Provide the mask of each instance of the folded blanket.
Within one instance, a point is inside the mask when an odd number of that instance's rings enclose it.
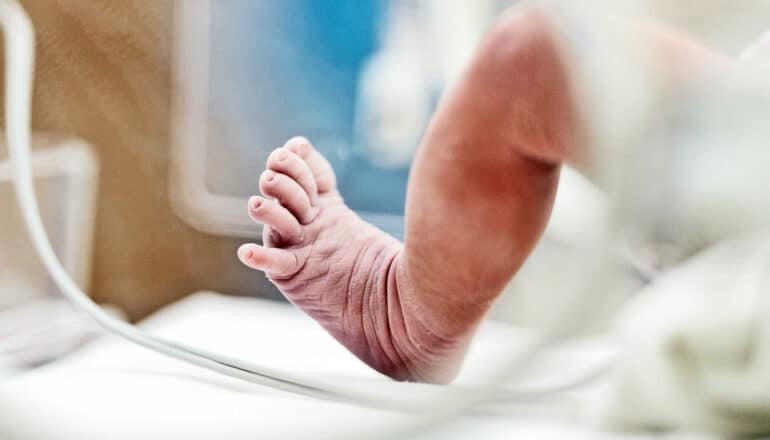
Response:
[[[730,435],[753,435],[770,434],[770,236],[752,236],[733,240],[716,246],[666,274],[639,294],[618,316],[614,331],[624,352],[615,368],[612,387],[605,412],[611,424],[625,428],[674,429],[699,429]]]

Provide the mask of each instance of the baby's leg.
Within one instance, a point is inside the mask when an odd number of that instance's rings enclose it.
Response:
[[[541,10],[530,5],[515,9],[492,28],[467,71],[441,104],[415,159],[407,200],[405,248],[401,276],[413,290],[406,290],[401,295],[421,310],[420,319],[442,334],[462,341],[466,338],[529,255],[542,233],[550,216],[561,164],[568,163],[586,172],[591,169],[583,122],[576,103],[573,78],[570,74],[569,55],[557,29]],[[645,21],[627,24],[629,31],[645,43],[642,50],[648,50],[655,69],[669,88],[676,88],[707,72],[720,72],[730,66],[729,58],[704,48],[684,34],[657,23]]]
[[[530,253],[543,232],[550,214],[558,183],[561,161],[579,146],[580,127],[568,82],[567,69],[560,56],[550,27],[542,13],[532,8],[520,8],[495,26],[480,47],[470,67],[442,101],[415,159],[407,196],[405,247],[398,284],[406,286],[402,295],[419,313],[408,318],[426,324],[436,333],[466,345],[478,324]]]
[[[333,172],[326,161],[302,137],[273,152],[259,184],[264,195],[275,200],[254,197],[248,204],[253,219],[266,224],[264,246],[245,245],[238,251],[241,261],[253,268],[265,271],[281,291],[368,365],[396,379],[447,382],[455,376],[474,330],[507,283],[526,259],[545,227],[555,195],[561,162],[580,155],[582,134],[569,86],[567,70],[557,49],[553,30],[539,10],[522,7],[499,23],[485,40],[467,72],[441,103],[415,159],[407,196],[405,245],[364,222],[346,206],[337,191]]]
[[[305,139],[297,138],[272,154],[260,183],[263,194],[276,200],[253,198],[249,206],[252,218],[266,224],[264,246],[244,245],[238,255],[246,265],[266,272],[280,290],[362,360],[379,371],[397,379],[445,382],[455,377],[472,334],[485,313],[530,252],[541,233],[550,212],[558,179],[560,158],[574,141],[576,124],[563,68],[541,15],[526,9],[508,21],[486,41],[471,69],[441,105],[416,157],[407,197],[405,246],[365,222],[348,209],[337,192],[330,166]]]

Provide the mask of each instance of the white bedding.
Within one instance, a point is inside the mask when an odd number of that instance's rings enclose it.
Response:
[[[81,351],[53,365],[0,381],[0,439],[143,439],[366,438],[372,438],[377,434],[392,436],[393,428],[418,418],[414,415],[316,400],[246,384],[171,360],[110,337],[105,337]],[[365,367],[304,315],[288,305],[261,300],[224,297],[203,292],[170,307],[141,324],[149,331],[203,348],[289,371],[349,381],[361,380],[384,392],[398,387],[417,390],[425,385],[396,384]],[[516,434],[525,438],[617,438],[619,434],[601,434],[589,428],[588,417],[601,383],[587,386],[581,390],[493,410],[477,410],[442,425],[439,431],[422,433],[425,438],[468,438],[472,435],[503,439]],[[588,342],[556,351],[537,363],[528,375],[532,382],[546,382],[569,369],[577,374],[595,368],[612,352],[600,343]],[[484,324],[455,388],[478,381],[496,347],[525,337],[501,324]]]

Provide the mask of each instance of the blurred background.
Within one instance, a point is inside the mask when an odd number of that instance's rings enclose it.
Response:
[[[267,153],[294,135],[310,137],[336,166],[344,196],[355,209],[395,235],[401,235],[403,202],[410,159],[442,88],[467,57],[492,16],[510,2],[446,2],[450,9],[435,1],[344,0],[335,2],[222,0],[156,1],[22,0],[37,32],[37,57],[33,117],[36,187],[55,249],[81,286],[97,301],[133,322],[193,292],[208,290],[234,295],[282,298],[263,276],[243,267],[234,256],[238,245],[261,232],[245,215],[245,198],[254,193]],[[13,365],[26,366],[46,362],[89,338],[95,329],[63,303],[36,258],[18,216],[4,147],[0,147],[5,173],[0,178],[0,207],[13,215],[4,220],[0,296],[0,348]]]
[[[306,135],[333,164],[346,202],[366,219],[397,237],[402,236],[404,199],[411,159],[441,95],[457,78],[490,24],[516,0],[21,0],[37,31],[37,62],[33,116],[33,172],[44,221],[57,253],[77,283],[113,315],[135,322],[196,292],[211,291],[233,296],[284,301],[263,275],[245,268],[235,256],[239,244],[259,238],[262,230],[246,215],[246,199],[254,193],[268,153],[294,135]],[[499,300],[490,318],[530,330],[574,314],[581,327],[563,331],[571,336],[594,336],[626,355],[613,363],[616,418],[626,427],[701,427],[734,433],[768,433],[770,328],[766,321],[770,208],[765,192],[770,155],[770,3],[766,0],[591,0],[543,0],[560,33],[590,134],[591,154],[600,158],[588,178],[569,168],[564,170],[553,216],[541,243]],[[10,186],[11,172],[4,145],[0,145],[0,255],[0,373],[26,370],[57,360],[99,334],[92,324],[63,301],[32,250]],[[650,23],[649,18],[667,24],[734,59],[734,68],[724,75],[679,72],[688,80],[674,87],[655,63],[660,49],[629,31],[629,23]],[[257,344],[241,325],[250,319],[249,311],[231,298],[234,309],[218,308],[205,300],[184,318],[218,350],[248,353],[261,362],[262,346],[284,345],[270,332]],[[304,356],[304,339],[274,356],[301,369],[307,366],[290,355]],[[19,396],[31,395],[32,425],[38,424],[38,404],[22,380]],[[228,323],[232,337],[225,337],[200,322]],[[271,313],[265,303],[246,301],[261,312]],[[132,354],[120,347],[103,355],[123,362],[111,353]],[[100,388],[89,372],[84,382]]]
[[[491,21],[516,1],[494,0],[342,0],[331,2],[308,0],[263,1],[243,0],[111,0],[24,0],[37,31],[37,67],[33,122],[40,165],[38,188],[58,252],[93,298],[133,322],[195,291],[208,290],[234,295],[281,298],[263,276],[243,267],[234,256],[238,245],[261,232],[246,216],[245,199],[257,191],[257,179],[268,153],[295,134],[309,137],[335,166],[345,200],[366,218],[398,237],[403,231],[403,203],[411,158],[442,90],[457,76]],[[541,321],[562,287],[578,276],[570,262],[582,255],[560,239],[599,220],[603,202],[590,183],[568,171],[555,221],[556,233],[541,245],[501,302],[495,317],[527,325]],[[688,2],[618,2],[645,4],[644,13],[688,30],[727,54],[736,55],[762,32],[770,15],[750,1],[739,7],[726,0],[706,0],[694,7]],[[23,305],[40,304],[47,316],[63,316],[50,301],[57,293],[35,262],[18,219],[11,216],[4,240],[0,312],[19,321]],[[4,212],[17,212],[5,176],[0,202]],[[62,327],[76,328],[73,344],[91,331],[66,322]],[[607,302],[605,319],[625,295]],[[634,269],[628,271],[631,286],[643,282]],[[561,268],[556,275],[539,261]],[[4,327],[18,333],[18,323]]]

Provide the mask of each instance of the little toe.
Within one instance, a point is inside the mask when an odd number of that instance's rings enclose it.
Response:
[[[278,148],[268,157],[267,164],[268,169],[287,175],[296,181],[307,193],[312,206],[317,204],[318,191],[316,180],[314,174],[307,163],[297,154],[285,148]]]
[[[308,195],[305,191],[296,181],[285,175],[271,170],[266,170],[262,175],[260,179],[260,190],[265,196],[275,198],[280,204],[291,212],[301,224],[309,224],[314,218],[318,210],[311,206]]]
[[[290,244],[294,244],[299,243],[302,239],[302,228],[297,219],[285,208],[273,200],[269,200],[259,197],[252,197],[248,203],[249,208],[248,211],[251,218],[255,221],[267,225],[280,236],[281,241]]]
[[[289,278],[295,275],[301,268],[300,262],[294,253],[283,249],[275,248],[268,248],[254,244],[245,244],[238,249],[237,254],[241,262],[245,265],[253,269],[262,271],[272,278]]]
[[[306,138],[302,137],[295,137],[287,142],[284,147],[290,151],[296,154],[304,160],[313,173],[317,184],[318,192],[322,194],[336,189],[336,176],[331,166],[326,158],[318,152]]]

